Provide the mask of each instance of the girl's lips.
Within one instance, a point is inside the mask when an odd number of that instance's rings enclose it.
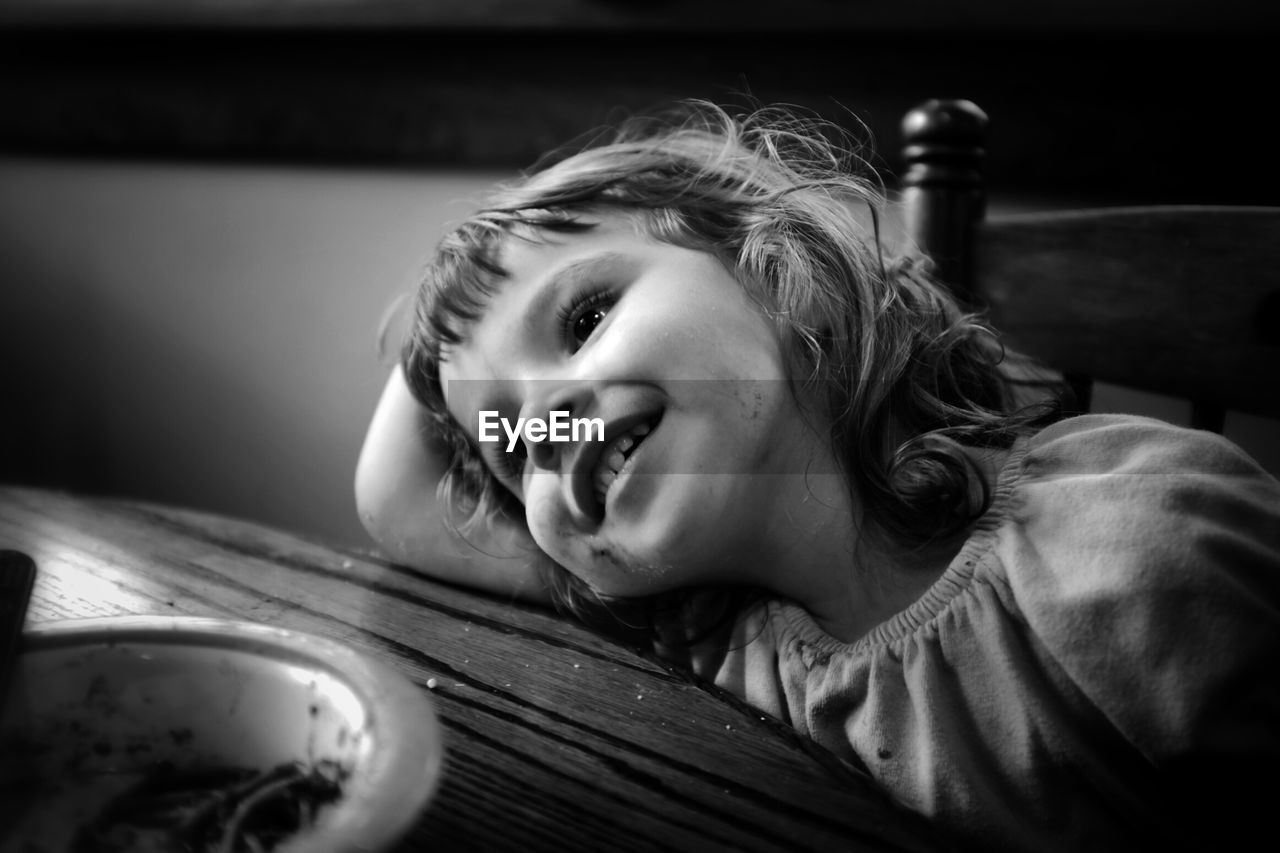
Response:
[[[599,523],[605,515],[606,501],[615,480],[628,472],[633,465],[633,456],[643,442],[647,440],[661,420],[661,412],[652,412],[623,418],[605,425],[606,442],[585,442],[573,463],[571,471],[571,488],[574,502],[581,513]]]
[[[618,436],[609,443],[601,454],[592,475],[595,497],[600,505],[604,506],[611,485],[628,465],[631,456],[648,435],[652,427],[647,421],[638,424],[629,431]]]

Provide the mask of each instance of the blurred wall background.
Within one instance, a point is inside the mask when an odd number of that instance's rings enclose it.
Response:
[[[355,458],[389,363],[377,353],[380,323],[398,295],[410,290],[414,275],[449,221],[466,212],[469,196],[494,178],[487,174],[377,173],[330,170],[8,159],[0,161],[0,429],[2,478],[163,501],[253,518],[338,541],[364,542],[350,495]]]

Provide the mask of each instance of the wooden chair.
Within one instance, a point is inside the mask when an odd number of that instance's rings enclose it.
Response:
[[[903,121],[905,169],[902,198],[905,234],[935,262],[937,274],[972,306],[984,309],[1010,346],[1062,372],[1076,393],[1079,411],[1088,411],[1093,379],[1190,400],[1192,426],[1222,432],[1228,409],[1280,418],[1280,207],[1159,206],[1092,209],[986,217],[983,172],[988,117],[972,102],[934,100],[908,113]]]

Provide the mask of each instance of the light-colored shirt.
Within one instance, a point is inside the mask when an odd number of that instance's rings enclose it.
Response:
[[[962,842],[984,849],[1085,850],[1146,849],[1159,838],[1167,850],[1203,831],[1215,839],[1266,809],[1280,812],[1280,485],[1235,446],[1220,437],[1141,418],[1086,416],[1063,421],[1015,445],[999,478],[991,506],[940,579],[916,603],[850,645],[825,634],[802,608],[788,602],[770,601],[738,620],[733,643],[694,655],[695,669],[849,761],[863,765],[892,795]]]

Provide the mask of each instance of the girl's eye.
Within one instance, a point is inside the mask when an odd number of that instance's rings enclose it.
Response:
[[[566,309],[561,312],[560,320],[563,330],[565,344],[571,352],[575,352],[589,340],[611,311],[616,299],[612,294],[606,291],[596,291],[572,300]]]
[[[571,338],[575,345],[580,346],[587,341],[608,313],[608,309],[602,306],[586,307],[573,322],[571,330]]]

